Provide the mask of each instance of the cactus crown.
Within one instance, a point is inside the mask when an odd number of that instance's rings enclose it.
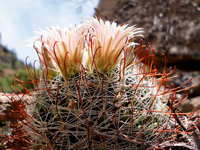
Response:
[[[99,20],[96,18],[89,18],[86,22],[76,27],[72,25],[67,29],[61,29],[58,27],[52,27],[46,31],[43,30],[39,32],[41,34],[41,38],[37,38],[34,42],[34,46],[39,55],[42,65],[48,68],[53,71],[60,72],[65,79],[72,77],[81,72],[81,66],[83,65],[88,71],[92,72],[96,70],[101,73],[105,71],[108,73],[114,70],[125,52],[131,53],[135,44],[132,39],[136,36],[143,36],[140,34],[144,31],[142,29],[132,26],[128,27],[128,25],[117,26],[116,22],[110,23],[108,20],[104,23],[101,19]]]

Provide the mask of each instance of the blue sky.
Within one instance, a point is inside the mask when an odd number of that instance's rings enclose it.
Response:
[[[20,60],[25,61],[26,57],[29,56],[28,62],[32,64],[34,60],[38,60],[35,50],[31,47],[25,46],[30,43],[27,42],[28,38],[36,37],[38,34],[33,32],[42,28],[54,26],[59,26],[62,28],[67,27],[71,24],[79,24],[85,17],[89,16],[93,16],[95,11],[94,8],[96,8],[98,4],[99,0],[0,0],[0,22],[1,44],[2,44],[11,50],[14,50]]]

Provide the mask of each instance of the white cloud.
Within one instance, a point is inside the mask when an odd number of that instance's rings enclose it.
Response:
[[[2,36],[1,44],[7,45],[9,49],[15,49],[17,54],[18,58],[24,61],[27,56],[30,56],[29,60],[32,62],[38,58],[33,48],[26,47],[27,44],[26,40],[37,35],[32,31],[36,31],[40,28],[50,27],[51,25],[55,26],[58,25],[61,27],[67,27],[70,23],[75,24],[79,24],[84,17],[85,16],[92,16],[94,12],[94,9],[97,5],[99,0],[58,0],[0,0],[0,32]],[[82,9],[82,13],[77,12]]]

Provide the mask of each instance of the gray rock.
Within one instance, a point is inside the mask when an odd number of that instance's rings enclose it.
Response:
[[[179,68],[183,70],[200,70],[200,51],[200,0],[170,0],[166,1],[162,0],[153,0],[149,1],[143,0],[105,0],[101,0],[95,15],[105,20],[115,21],[120,24],[125,23],[132,25],[138,24],[136,25],[145,29],[145,35],[144,44],[148,44],[146,43],[149,42],[153,44],[157,57],[157,61],[158,67],[162,67],[165,61],[161,53],[166,53],[167,57],[168,66],[173,66],[175,65]]]

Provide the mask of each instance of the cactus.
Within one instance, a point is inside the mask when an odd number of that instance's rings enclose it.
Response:
[[[29,72],[35,89],[30,92],[32,97],[32,102],[25,106],[26,109],[22,108],[18,111],[25,116],[25,120],[20,120],[23,125],[22,129],[27,134],[21,138],[28,143],[28,147],[34,149],[47,149],[51,150],[64,149],[97,149],[101,150],[108,149],[146,149],[163,148],[163,143],[167,141],[172,142],[171,146],[181,142],[191,147],[188,136],[196,122],[189,119],[184,118],[185,114],[180,112],[176,108],[185,97],[180,100],[176,100],[176,92],[187,90],[180,87],[175,88],[167,85],[167,83],[170,79],[174,70],[170,69],[161,73],[156,69],[154,51],[151,45],[143,45],[141,40],[139,44],[134,43],[135,37],[142,36],[142,29],[127,25],[117,26],[117,23],[104,22],[100,19],[94,18],[89,18],[86,21],[77,27],[72,25],[67,29],[61,29],[58,27],[53,27],[49,29],[40,31],[41,37],[34,40],[34,47],[38,54],[41,65],[39,76],[34,72]]]

